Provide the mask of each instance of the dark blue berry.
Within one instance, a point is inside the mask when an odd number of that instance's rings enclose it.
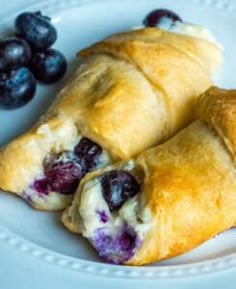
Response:
[[[57,37],[57,33],[55,27],[50,23],[50,19],[49,18],[42,15],[40,11],[34,13],[26,12],[21,14],[16,18],[15,23],[16,34],[22,37],[28,41],[33,48],[37,50],[41,50],[49,48],[56,41]]]
[[[147,15],[143,22],[144,25],[150,27],[163,27],[167,29],[167,30],[171,28],[175,23],[177,21],[181,21],[182,23],[182,20],[178,15],[173,12],[169,10],[163,9],[156,9],[158,10],[154,10]]]
[[[73,162],[69,161],[65,162],[61,162],[53,164],[50,169],[45,170],[45,175],[47,180],[50,191],[58,192],[62,194],[69,194],[74,193],[83,175],[82,171],[79,165]]]
[[[48,157],[44,162],[44,177],[35,181],[33,187],[36,191],[40,193],[47,194],[50,192],[55,192],[63,194],[73,194],[75,191],[80,181],[84,174],[81,167],[79,163],[75,161],[74,153],[67,151],[57,154],[53,154]]]
[[[96,162],[98,157],[102,152],[102,148],[100,146],[89,139],[87,138],[82,138],[74,150],[75,154],[77,157],[85,173],[89,171],[96,166]]]
[[[125,202],[132,197],[138,193],[140,189],[140,187],[138,183],[134,177],[129,173],[125,171],[119,170],[115,171],[114,169],[114,171],[110,171],[105,173],[103,176],[101,181],[102,189],[103,196],[107,203],[111,211],[118,210],[123,204]]]
[[[33,97],[35,93],[36,89],[36,82],[34,77],[28,68],[23,67],[13,71],[0,73],[0,107],[7,109],[12,109],[20,107],[24,105],[30,101]]]
[[[70,194],[74,193],[80,181],[84,174],[82,170],[81,166],[77,161],[76,156],[70,151],[63,151],[65,152],[50,155],[49,158],[45,159],[44,166],[44,172],[47,180],[48,186],[49,191],[53,191],[58,192],[62,194]]]
[[[62,78],[65,74],[66,73],[67,65],[66,60],[63,54],[58,51],[54,49],[49,49],[45,51],[36,52],[35,54],[32,58],[30,62],[30,68],[33,73],[34,74],[36,79],[46,84],[51,84],[56,82]]]
[[[40,193],[47,194],[51,192],[55,192],[63,194],[73,194],[78,186],[80,181],[85,174],[96,166],[96,159],[103,150],[96,144],[90,140],[86,138],[82,138],[78,144],[73,151],[64,151],[60,153],[56,154],[51,154],[45,159],[43,164],[44,168],[44,177],[35,181],[33,184],[33,188]]]
[[[0,71],[8,71],[16,69],[22,66],[23,66],[27,65],[31,57],[31,51],[30,47],[26,41],[22,39],[18,38],[11,38],[0,42]]]

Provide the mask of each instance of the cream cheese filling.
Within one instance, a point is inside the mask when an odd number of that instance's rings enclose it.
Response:
[[[192,36],[193,37],[197,37],[203,39],[216,45],[218,48],[223,49],[222,45],[216,41],[215,37],[213,35],[209,30],[202,26],[184,22],[176,21],[174,25],[170,28],[170,31],[175,33]]]
[[[210,31],[206,28],[202,26],[189,23],[185,22],[177,21],[173,22],[173,21],[166,17],[158,24],[157,28],[169,31],[175,33],[200,38],[212,43],[218,47],[219,49],[223,50],[223,46],[219,43]],[[131,29],[136,30],[146,28],[146,26],[142,25],[140,26],[136,26]]]

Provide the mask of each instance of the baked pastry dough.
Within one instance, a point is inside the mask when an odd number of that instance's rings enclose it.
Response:
[[[217,234],[235,225],[236,221],[236,170],[235,166],[236,146],[236,90],[224,90],[213,87],[200,97],[199,104],[199,119],[165,143],[152,149],[145,151],[135,159],[117,164],[89,174],[82,180],[71,206],[63,213],[62,220],[66,227],[73,232],[81,233],[88,238],[103,259],[109,262],[133,265],[141,265],[178,255],[191,249]],[[117,202],[120,191],[124,195],[131,192],[130,187],[135,188],[131,181],[124,182],[121,177],[114,179],[114,172],[120,174],[125,172],[135,177],[140,186],[139,194],[125,200],[119,208],[111,208],[111,202]],[[103,183],[104,175],[109,183],[107,176],[113,177],[112,181],[107,185]],[[107,187],[110,187],[110,195],[107,201]],[[120,187],[116,184],[120,181]]]
[[[211,85],[210,74],[219,64],[221,60],[221,51],[217,45],[204,39],[176,34],[155,28],[147,28],[139,30],[127,32],[112,36],[80,52],[80,56],[87,57],[68,84],[60,93],[48,111],[32,129],[2,148],[0,154],[0,187],[4,190],[14,193],[24,198],[35,208],[45,210],[55,210],[65,208],[71,200],[76,186],[83,175],[87,172],[117,160],[127,159],[154,145],[164,141],[190,122],[195,116],[195,102],[198,95]]]

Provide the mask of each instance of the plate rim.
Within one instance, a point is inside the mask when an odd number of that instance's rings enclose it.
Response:
[[[0,242],[4,242],[17,250],[25,253],[48,263],[71,270],[80,272],[81,273],[95,274],[111,278],[119,278],[138,279],[142,278],[149,279],[165,279],[186,277],[195,276],[217,272],[232,268],[236,266],[236,253],[203,261],[199,261],[187,264],[165,265],[153,267],[147,266],[133,266],[115,265],[80,259],[48,249],[22,237],[12,232],[4,226],[0,225]],[[0,23],[4,23],[15,16],[15,13],[19,13],[28,9],[42,9],[50,13],[63,10],[64,9],[69,9],[75,6],[78,7],[89,4],[111,2],[117,2],[118,0],[53,0],[49,1],[43,0],[42,2],[29,5],[25,5],[1,19]],[[236,1],[234,4],[232,0],[177,0],[180,2],[191,4],[197,4],[206,5],[220,10],[224,9],[228,13],[236,13]],[[155,0],[145,0],[148,2],[152,2]],[[128,0],[135,2],[137,0]]]
[[[232,268],[236,266],[236,252],[225,256],[203,261],[186,264],[172,265],[166,265],[153,267],[147,266],[133,266],[115,265],[85,260],[60,253],[43,247],[12,232],[3,226],[1,224],[0,229],[0,241],[18,250],[50,264],[51,264],[82,273],[94,274],[102,276],[114,278],[143,279],[165,279],[186,277],[202,275],[221,271]]]

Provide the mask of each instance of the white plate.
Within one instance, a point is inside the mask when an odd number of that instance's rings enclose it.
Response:
[[[17,250],[23,251],[47,262],[74,270],[107,276],[131,278],[177,277],[179,276],[196,275],[225,269],[236,265],[236,230],[234,229],[221,234],[188,253],[178,257],[143,267],[134,267],[111,265],[104,264],[100,262],[92,248],[79,236],[71,234],[65,230],[59,220],[59,214],[36,212],[21,200],[14,196],[3,192],[0,196],[0,242],[7,242],[10,251],[13,247]],[[229,88],[236,87],[235,73],[236,59],[232,51],[236,45],[235,33],[236,29],[236,8],[233,1],[216,1],[186,0],[170,1],[140,0],[78,1],[65,0],[61,1],[52,1],[48,4],[43,3],[25,10],[29,11],[40,10],[47,15],[51,16],[58,30],[59,38],[55,46],[65,53],[70,64],[68,75],[72,73],[77,64],[75,57],[76,51],[112,33],[140,25],[146,14],[154,8],[168,8],[173,10],[187,21],[203,25],[210,29],[225,48],[224,64],[220,72],[215,77],[216,84]],[[13,111],[0,111],[0,141],[2,145],[31,126],[48,106],[63,83],[63,81],[54,86],[39,87],[37,94],[33,101],[23,108]],[[12,28],[14,18],[20,11],[2,21],[1,26],[2,34]]]

